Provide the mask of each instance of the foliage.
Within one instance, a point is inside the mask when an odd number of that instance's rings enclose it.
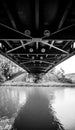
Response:
[[[6,80],[10,79],[12,74],[12,72],[11,71],[8,63],[1,63],[0,66],[0,82],[4,82]]]
[[[55,82],[68,83],[72,83],[72,80],[68,78],[65,77],[65,73],[63,69],[61,67],[60,70],[56,70],[55,68],[53,69],[46,74],[43,78],[44,80],[43,81],[49,82],[50,81]]]

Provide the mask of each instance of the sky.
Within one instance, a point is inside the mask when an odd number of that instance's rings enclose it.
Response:
[[[57,66],[56,68],[58,71],[61,67],[65,72],[65,74],[71,73],[75,73],[75,56],[73,56],[71,57],[62,63]]]

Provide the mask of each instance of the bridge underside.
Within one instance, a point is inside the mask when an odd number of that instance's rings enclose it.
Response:
[[[75,54],[75,7],[74,0],[67,0],[64,4],[63,0],[53,0],[44,0],[46,1],[40,0],[33,0],[32,4],[30,0],[15,0],[15,2],[12,0],[11,1],[7,0],[3,0],[1,1],[0,2],[0,53],[14,62],[26,70],[30,73],[35,74],[45,73],[47,72],[57,65]]]

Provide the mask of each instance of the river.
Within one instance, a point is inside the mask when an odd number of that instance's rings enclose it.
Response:
[[[70,87],[63,86],[65,87],[58,86],[60,87],[56,86],[52,87],[53,86],[45,87],[13,87],[9,86],[11,87],[1,87],[0,90],[0,130],[39,130],[75,130],[75,90],[74,86],[73,88],[69,86]]]

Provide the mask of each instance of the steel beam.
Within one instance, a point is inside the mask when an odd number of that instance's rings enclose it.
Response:
[[[61,29],[56,31],[50,34],[52,35],[48,36],[42,37],[42,40],[71,40],[69,41],[75,40],[75,24],[71,24],[73,25],[70,25]]]
[[[24,44],[22,44],[22,45],[12,49],[6,52],[7,53],[9,53],[21,48],[22,47],[23,47],[32,43],[32,41],[28,42]]]
[[[6,40],[11,39],[19,39],[17,38],[22,39],[29,39],[27,40],[32,39],[32,37],[21,32],[6,25],[2,23],[0,23],[0,39],[8,39]]]
[[[69,1],[66,8],[64,13],[59,24],[58,29],[59,30],[62,26],[64,24],[64,20],[65,21],[69,11],[72,3],[72,1],[70,0]]]
[[[63,50],[64,49],[61,49],[53,45],[43,41],[40,41],[44,44],[47,45],[56,49],[64,53],[68,54],[68,52]]]
[[[25,44],[24,46],[23,40],[20,40],[21,43],[23,48],[25,49]]]
[[[2,1],[4,7],[6,11],[10,21],[14,29],[17,29],[16,24],[12,15],[6,3],[7,2],[4,2]]]
[[[65,45],[64,44],[63,49],[70,43],[70,44],[74,41],[67,41]]]
[[[4,40],[9,47],[12,48],[13,48],[11,44],[6,40]]]
[[[40,61],[47,64],[54,64],[47,61],[41,60],[31,60],[29,61],[20,63],[22,64],[26,63],[25,64],[32,62],[36,61],[34,62],[40,62]]]

